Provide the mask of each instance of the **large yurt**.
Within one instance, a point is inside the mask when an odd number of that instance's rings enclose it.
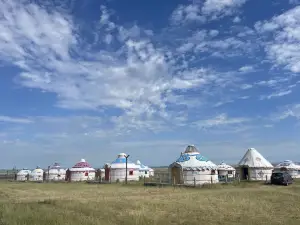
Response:
[[[140,166],[139,167],[139,177],[145,177],[147,178],[151,176],[154,176],[154,170],[151,168],[142,164],[138,159],[136,162],[136,165]]]
[[[111,182],[115,182],[119,181],[121,182],[125,181],[126,173],[126,156],[128,156],[124,153],[120,153],[119,155],[118,153],[117,159],[112,162],[106,170],[106,177],[108,174]],[[139,179],[139,169],[140,167],[134,163],[128,160],[127,163],[127,181],[138,181]],[[107,170],[109,167],[109,173]]]
[[[295,164],[293,161],[289,160],[286,160],[282,162],[275,166],[274,171],[286,171],[294,178],[300,178],[300,165]]]
[[[61,181],[65,180],[66,174],[66,170],[62,168],[61,167],[59,163],[54,163],[49,169],[49,171],[47,173],[46,179],[50,181]]]
[[[43,181],[43,177],[44,171],[39,167],[38,167],[32,171],[29,176],[29,180],[32,181],[36,181],[40,182]]]
[[[19,171],[18,171],[16,179],[18,181],[26,181],[28,180],[31,173],[31,170],[29,170],[25,168],[23,169]]]
[[[173,184],[200,185],[207,183],[219,183],[218,176],[217,166],[212,162],[200,154],[196,147],[192,145],[188,145],[186,149],[175,162],[170,165],[169,168],[170,180]]]
[[[240,179],[245,180],[270,180],[272,173],[274,167],[273,167],[271,163],[267,160],[254,148],[249,148],[243,157],[238,164],[238,168],[237,172],[239,175]]]
[[[80,181],[95,180],[95,169],[91,167],[89,163],[84,159],[81,159],[80,162],[76,163],[73,167],[69,169],[70,173],[70,181]]]
[[[236,170],[235,168],[223,162],[217,166],[218,173],[219,179],[219,181],[224,181],[233,180],[235,178]]]

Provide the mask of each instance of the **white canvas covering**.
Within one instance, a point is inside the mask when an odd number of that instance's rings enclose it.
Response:
[[[21,170],[17,173],[17,181],[24,181],[28,180],[27,177],[28,176],[31,174],[31,170],[29,170],[25,168]]]
[[[32,181],[39,181],[37,182],[43,181],[43,177],[44,171],[40,168],[38,167],[32,171],[29,176],[29,180]]]
[[[286,160],[282,162],[275,166],[274,171],[286,171],[294,178],[300,178],[300,165],[298,165],[292,161],[290,160]]]
[[[49,172],[49,177],[48,175],[48,171],[47,174],[47,180],[54,181],[61,181],[65,180],[66,174],[66,170],[62,168],[61,168],[60,164],[56,163],[55,163],[50,167]]]
[[[139,175],[140,177],[144,177],[148,178],[149,176],[153,176],[154,174],[154,170],[149,167],[144,165],[138,160],[136,161],[136,165],[140,166],[139,167]]]
[[[176,184],[199,185],[207,183],[215,183],[219,182],[218,177],[217,166],[212,162],[203,156],[199,153],[195,146],[190,145],[186,149],[176,161],[169,166],[171,183]]]
[[[241,179],[258,180],[270,180],[270,178],[272,174],[273,168],[274,168],[271,163],[267,160],[254,148],[249,148],[243,157],[238,164],[238,168],[239,168],[238,172]]]
[[[81,159],[80,162],[76,163],[70,170],[70,180],[73,181],[80,181],[95,180],[95,169],[91,167],[89,163],[84,159]]]
[[[120,155],[119,153],[116,160],[115,160],[111,163],[109,168],[110,180],[112,182],[120,181],[121,182],[125,181],[126,173],[126,156],[128,156],[124,153],[120,153]],[[127,161],[127,181],[138,181],[139,179],[139,168],[141,168],[137,165],[128,160]]]
[[[236,169],[233,167],[223,162],[217,166],[218,172],[219,177],[223,177],[227,176],[229,178],[233,178],[235,177]]]

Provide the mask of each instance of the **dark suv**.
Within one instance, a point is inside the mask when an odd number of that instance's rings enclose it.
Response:
[[[289,173],[287,172],[273,172],[271,176],[271,184],[275,184],[288,186],[288,185],[293,183],[293,179]]]

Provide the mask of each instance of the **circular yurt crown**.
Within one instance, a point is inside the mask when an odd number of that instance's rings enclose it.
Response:
[[[124,158],[128,155],[124,153],[123,153],[119,153],[118,156],[118,158]]]
[[[199,153],[199,152],[195,146],[193,145],[188,145],[184,153]]]

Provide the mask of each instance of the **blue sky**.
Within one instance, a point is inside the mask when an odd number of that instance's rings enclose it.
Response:
[[[248,147],[256,147],[269,161],[279,161],[287,159],[300,160],[299,137],[300,104],[299,100],[300,44],[300,2],[296,0],[280,0],[266,1],[246,0],[142,1],[138,0],[118,1],[100,1],[96,0],[84,1],[66,0],[12,1],[0,0],[0,130],[1,168],[47,166],[56,161],[67,167],[84,158],[95,167],[100,167],[106,162],[112,162],[120,151],[130,154],[132,159],[151,166],[167,165],[173,162],[188,144],[195,144],[201,153],[216,163],[223,161],[237,163]]]

